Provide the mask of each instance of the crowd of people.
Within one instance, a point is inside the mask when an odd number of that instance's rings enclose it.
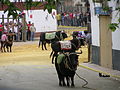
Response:
[[[90,13],[86,12],[87,13],[77,12],[72,13],[68,12],[63,12],[65,13],[58,13],[56,16],[57,21],[58,25],[59,27],[59,25],[68,26],[77,26],[86,27],[88,22],[90,21]]]
[[[24,28],[23,27],[22,23],[19,22],[18,24],[14,23],[11,21],[8,23],[2,23],[1,21],[0,26],[0,41],[3,34],[8,34],[10,32],[14,33],[14,41],[19,41],[23,39],[22,34],[23,29],[24,29],[25,29],[26,33],[26,39],[29,41],[34,41],[34,37],[36,30],[35,25],[34,27],[34,23],[31,23],[29,20],[28,25],[27,23],[25,28]]]

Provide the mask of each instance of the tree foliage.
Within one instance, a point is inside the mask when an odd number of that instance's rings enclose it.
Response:
[[[24,1],[24,5],[26,8],[26,10],[30,10],[32,8],[30,7],[35,7],[40,4],[43,3],[44,5],[44,10],[46,10],[47,9],[49,13],[51,13],[53,8],[54,10],[56,7],[56,3],[60,1],[58,0],[43,0],[45,1],[41,0],[43,1],[34,2],[33,0],[14,0],[14,2],[23,2]],[[22,11],[20,9],[15,6],[15,4],[12,4],[14,3],[10,1],[12,0],[0,0],[0,8],[3,8],[4,5],[8,6],[7,9],[4,10],[4,13],[8,12],[8,17],[12,15],[14,19],[15,18],[16,18],[18,14],[17,10],[18,11]]]

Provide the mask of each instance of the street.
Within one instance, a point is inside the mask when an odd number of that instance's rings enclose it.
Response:
[[[56,72],[54,66],[50,65],[18,65],[14,65],[10,66],[4,66],[0,67],[0,86],[0,90],[62,90],[81,90],[120,90],[120,82],[112,79],[110,78],[101,78],[97,75],[99,74],[82,68],[78,68],[77,73],[81,76],[88,81],[88,83],[87,88],[84,88],[81,86],[85,84],[85,82],[76,76],[75,77],[75,88],[67,87],[61,87],[58,85],[58,81]],[[89,88],[91,89],[86,89]]]
[[[12,51],[14,52],[10,53],[0,53],[0,72],[0,90],[62,90],[60,89],[65,90],[120,90],[120,81],[112,78],[113,77],[99,77],[98,72],[91,71],[87,69],[80,67],[78,67],[77,72],[78,75],[86,80],[89,83],[85,86],[86,88],[81,87],[85,84],[85,81],[84,81],[75,75],[75,88],[67,87],[60,87],[58,84],[58,79],[57,74],[55,69],[54,64],[51,64],[51,60],[49,57],[49,55],[51,51],[50,46],[48,46],[48,50],[42,51],[41,48],[38,48],[38,41],[33,41],[35,42],[18,42],[14,43],[13,49]],[[86,55],[86,48],[83,48],[83,57],[81,54],[80,57],[82,57],[79,62],[81,63],[84,61],[81,61],[87,59],[85,55]]]
[[[0,90],[120,90],[120,39],[119,41],[120,35],[120,0],[0,0],[0,48],[1,46],[0,53]],[[70,87],[66,86],[63,81],[63,87],[59,81],[57,73],[58,70],[59,75],[68,79],[64,79],[66,84],[69,77],[68,75],[73,76],[70,74],[75,74],[74,78],[75,86],[74,88],[73,78],[70,79],[72,83]],[[52,58],[50,56],[53,49],[53,56],[59,56],[56,58],[58,66],[56,71],[55,64],[52,64]],[[10,48],[10,52],[3,52],[2,47]],[[37,46],[42,44],[44,47],[47,42],[47,49],[43,50],[42,46]],[[66,40],[64,43],[61,41]],[[55,42],[59,40],[61,42]],[[74,55],[75,52],[78,55]],[[77,71],[74,73],[75,69]],[[11,50],[12,45],[12,52]],[[63,62],[64,64],[60,63]]]

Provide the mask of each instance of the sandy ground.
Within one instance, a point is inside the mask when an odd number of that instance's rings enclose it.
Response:
[[[50,45],[47,45],[48,50],[42,50],[40,46],[40,48],[38,48],[38,41],[33,41],[35,42],[29,41],[25,42],[14,42],[14,44],[12,48],[12,52],[11,53],[5,52],[7,53],[1,53],[0,51],[0,64],[1,66],[10,65],[51,65],[51,58],[49,56],[51,52],[51,50]],[[87,57],[88,53],[87,54],[87,49],[86,47],[82,47],[81,49],[83,52],[84,53],[79,56],[79,61],[80,63],[85,62],[87,61]]]

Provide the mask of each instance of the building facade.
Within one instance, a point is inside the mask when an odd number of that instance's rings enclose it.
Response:
[[[120,70],[120,39],[119,41],[120,35],[120,28],[116,28],[118,29],[114,32],[113,33],[110,29],[109,31],[108,25],[111,23],[118,22],[118,17],[120,17],[115,10],[116,7],[120,6],[120,3],[116,2],[119,0],[112,0],[109,2],[109,6],[112,7],[113,7],[112,10],[113,11],[111,15],[100,15],[95,13],[95,7],[99,7],[101,6],[100,3],[93,3],[93,1],[91,0],[89,0],[90,5],[91,17],[91,24],[92,40],[92,63],[100,65],[104,67],[111,68],[111,69]]]
[[[61,12],[75,12],[76,11],[85,13],[87,9],[85,5],[87,0],[60,0],[61,4],[59,7],[60,7],[59,10]]]

